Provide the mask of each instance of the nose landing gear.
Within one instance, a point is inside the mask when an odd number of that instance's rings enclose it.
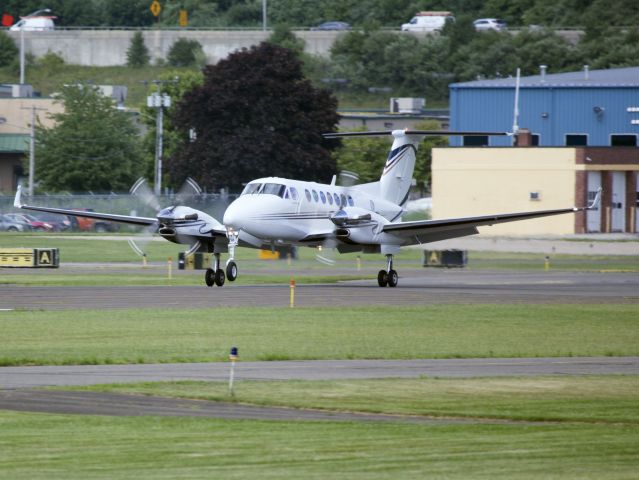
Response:
[[[396,287],[398,282],[398,276],[397,272],[393,268],[393,254],[387,254],[387,266],[386,270],[380,270],[378,273],[378,285],[381,287],[389,286],[390,287]]]

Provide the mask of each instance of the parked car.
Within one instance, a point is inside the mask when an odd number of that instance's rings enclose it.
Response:
[[[311,30],[321,31],[338,30],[351,30],[352,26],[348,23],[339,21],[327,21],[315,27],[312,27]]]
[[[71,227],[71,220],[65,215],[51,213],[45,212],[39,212],[31,215],[39,220],[52,225],[54,231],[60,232],[69,230]]]
[[[473,22],[476,31],[483,31],[492,30],[501,31],[507,29],[507,25],[505,21],[499,19],[493,18],[485,18],[481,19],[478,19]]]
[[[53,230],[53,226],[47,222],[42,221],[32,215],[19,213],[8,213],[10,214],[5,214],[5,216],[15,221],[25,223],[29,225],[33,231],[37,231],[41,232]]]
[[[119,226],[117,223],[85,217],[70,217],[71,225],[71,229],[78,231],[93,231],[102,233],[119,231]],[[93,212],[93,208],[75,208],[72,210],[80,211]]]
[[[17,221],[5,215],[0,215],[0,231],[19,232],[31,231],[31,226],[27,223],[23,221]]]

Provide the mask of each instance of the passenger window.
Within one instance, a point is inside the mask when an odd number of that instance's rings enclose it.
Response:
[[[312,189],[313,198],[316,203],[317,203],[319,199],[317,191],[313,190]]]
[[[350,195],[348,195],[348,202],[349,206],[354,206],[354,202],[352,196]]]
[[[347,203],[346,198],[344,194],[341,194],[340,198],[341,202],[341,206],[347,206]]]
[[[321,191],[319,192],[322,203],[325,204],[326,202],[326,197],[324,193],[324,192]]]
[[[295,187],[290,187],[290,191],[292,199],[295,201],[297,201],[299,197],[298,198],[298,193]]]
[[[335,193],[333,195],[335,201],[335,205],[339,207],[340,205],[340,200],[339,196]]]
[[[333,203],[333,199],[330,193],[327,192],[326,196],[327,196],[328,202],[331,206]]]
[[[311,195],[308,189],[305,190],[305,194],[307,201],[309,201],[310,203],[311,199]]]

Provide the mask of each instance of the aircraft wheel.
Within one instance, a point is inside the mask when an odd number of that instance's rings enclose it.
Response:
[[[220,269],[218,269],[215,273],[215,284],[220,287],[224,285],[225,281],[225,277],[224,270]]]
[[[206,270],[205,277],[205,282],[208,287],[212,287],[214,285],[215,281],[215,272],[213,269],[209,268]]]
[[[230,261],[232,262],[229,262],[226,268],[226,276],[229,281],[233,281],[237,278],[238,274],[238,269],[236,264],[234,261]]]
[[[392,269],[388,272],[388,286],[391,287],[396,287],[398,282],[398,275],[396,271]]]
[[[388,277],[388,273],[384,270],[380,270],[378,273],[378,285],[381,287],[385,287],[388,283],[389,278]]]

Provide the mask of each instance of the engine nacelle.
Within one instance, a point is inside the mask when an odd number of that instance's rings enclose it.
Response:
[[[357,207],[347,207],[336,212],[329,218],[337,227],[346,227],[364,224],[371,222],[373,212]]]
[[[362,244],[371,244],[376,240],[384,224],[388,223],[388,220],[374,212],[354,207],[347,210],[348,218],[338,217],[340,223],[336,223],[337,227],[334,231],[335,236],[339,239],[347,243]]]

